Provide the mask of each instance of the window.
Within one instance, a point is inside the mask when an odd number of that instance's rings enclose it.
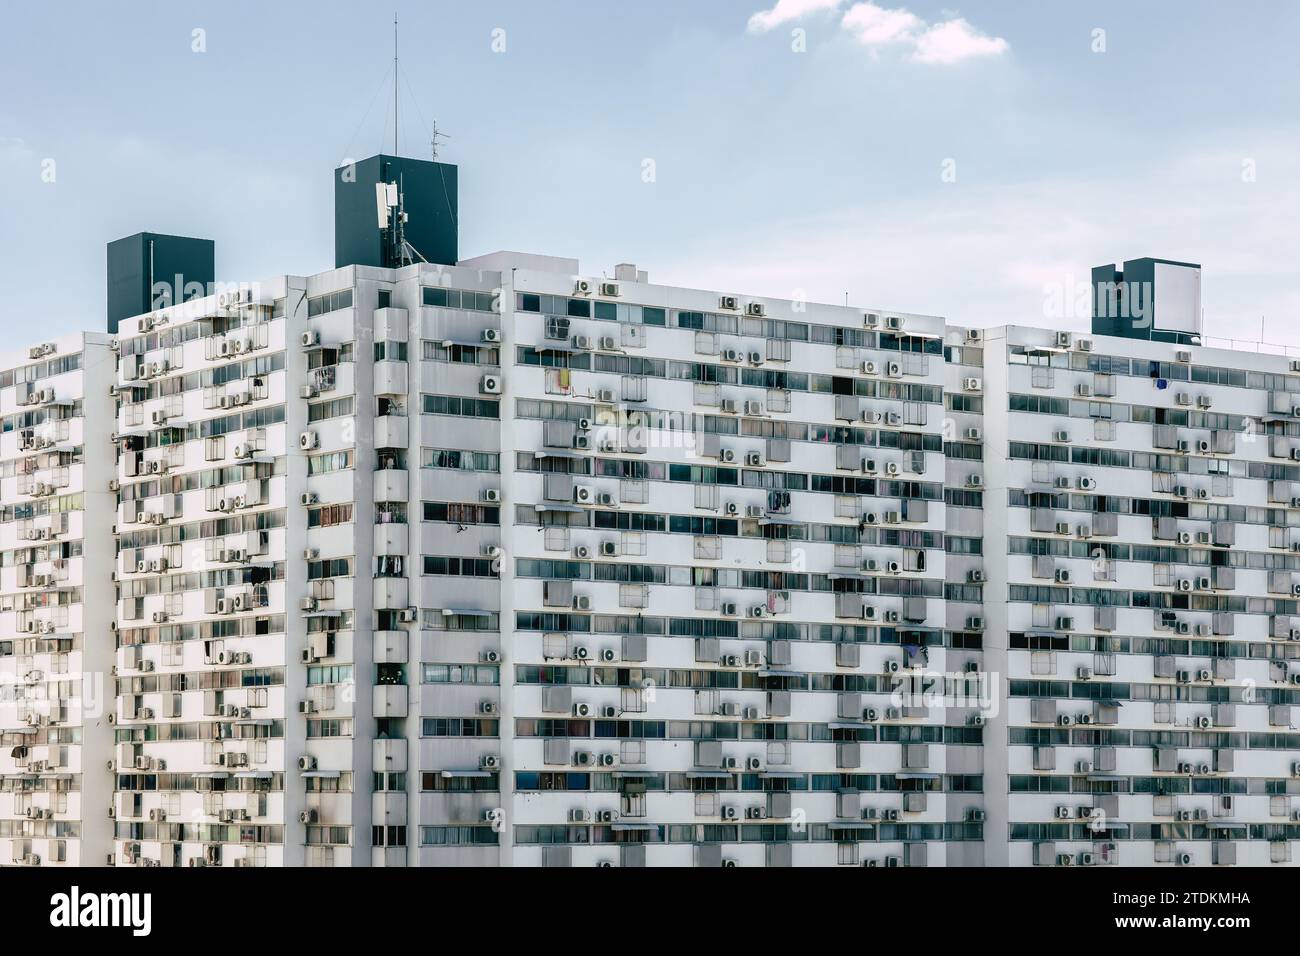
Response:
[[[433,287],[424,287],[422,303],[426,306],[488,312],[499,311],[496,294],[491,292],[481,292]]]
[[[349,288],[308,299],[308,316],[312,317],[338,310],[353,307],[353,290]]]
[[[494,400],[465,398],[457,396],[426,395],[422,395],[422,409],[425,414],[439,414],[469,417],[497,418],[499,414],[499,403]]]

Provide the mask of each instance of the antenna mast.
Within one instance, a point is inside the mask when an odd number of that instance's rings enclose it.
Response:
[[[399,90],[398,57],[398,16],[395,11],[394,18],[394,135],[394,155],[398,155],[398,134],[399,126],[398,122]]]

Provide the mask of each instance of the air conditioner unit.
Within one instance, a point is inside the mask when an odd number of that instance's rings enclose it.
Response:
[[[981,390],[982,384],[979,378],[970,377],[962,379],[962,386],[965,391],[977,391]]]
[[[724,310],[735,311],[739,309],[738,297],[725,295],[719,297],[719,308]]]
[[[314,431],[305,431],[300,434],[299,447],[302,450],[311,450],[319,447],[319,435]]]
[[[480,392],[484,394],[501,394],[502,390],[502,383],[499,376],[491,375],[485,375],[480,379],[479,388]]]
[[[310,348],[320,344],[320,336],[319,332],[313,330],[303,331],[301,338],[301,345],[305,348]]]
[[[576,279],[574,286],[574,293],[580,295],[589,295],[591,292],[591,284],[588,280],[582,279]]]
[[[746,315],[759,317],[765,315],[765,308],[763,303],[759,302],[751,302],[746,304]]]
[[[482,341],[486,343],[499,343],[502,338],[501,331],[493,328],[482,329]]]
[[[482,493],[482,498],[485,502],[496,503],[500,501],[500,491],[497,489],[485,489]]]
[[[981,488],[983,484],[982,476],[978,474],[972,474],[967,476],[967,486],[973,488]]]

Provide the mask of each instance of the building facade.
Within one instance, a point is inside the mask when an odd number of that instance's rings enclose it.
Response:
[[[102,865],[111,846],[113,780],[104,767],[112,748],[114,586],[112,576],[114,451],[107,437],[113,430],[112,386],[115,362],[108,334],[88,333],[59,338],[0,358],[0,509],[0,552],[0,739],[0,865]]]
[[[4,509],[0,670],[7,684],[0,820],[12,848],[0,863],[267,866],[924,866],[1286,863],[1300,834],[1300,738],[1290,729],[1300,654],[1300,547],[1288,525],[1300,500],[1300,374],[1287,357],[1021,328],[963,329],[936,317],[654,285],[632,265],[586,279],[574,260],[500,252],[454,265],[354,266],[222,292],[121,321],[116,336],[86,336],[0,370]],[[102,714],[64,705],[97,673],[104,689]],[[28,536],[55,521],[55,548]],[[53,446],[22,444],[52,424]]]

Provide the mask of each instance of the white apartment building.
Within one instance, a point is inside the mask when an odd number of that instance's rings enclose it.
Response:
[[[861,310],[653,286],[630,266],[615,281],[575,280],[576,261],[503,254],[448,267],[354,268],[261,284],[247,294],[197,300],[123,323],[118,335],[118,608],[115,863],[228,865],[330,864],[933,865],[979,861],[979,730],[969,713],[890,697],[900,669],[960,670],[974,654],[950,654],[944,628],[943,322],[936,317],[876,314],[867,328]]]
[[[103,763],[112,746],[112,729],[107,719],[115,694],[108,677],[113,655],[112,494],[113,454],[106,437],[112,429],[113,402],[108,392],[116,362],[105,333],[67,336],[0,357],[0,553],[0,738],[0,865],[101,865],[111,844],[111,823],[107,815],[113,787]]]
[[[1298,491],[1300,364],[1284,357],[1194,346],[1009,327],[982,331],[984,390],[985,667],[1006,675],[1007,695],[1000,713],[989,717],[985,747],[986,855],[988,864],[1263,865],[1292,862],[1292,842],[1300,836],[1300,739],[1294,726],[1300,665]]]
[[[1300,834],[1300,739],[1290,730],[1300,634],[1300,548],[1287,524],[1300,499],[1300,374],[1286,357],[1013,327],[967,331],[936,317],[654,285],[632,265],[587,278],[574,260],[502,252],[449,266],[347,267],[308,277],[287,276],[158,310],[0,371],[5,510],[0,665],[10,684],[0,810],[13,861],[188,866],[920,866],[1286,863]],[[107,672],[103,720],[61,708],[47,725],[26,715],[78,690],[54,674]],[[14,437],[47,422],[66,429],[51,453],[23,456]],[[60,501],[59,556],[25,542]],[[60,595],[51,639],[26,629]],[[39,591],[14,575],[49,572],[70,582]],[[3,385],[8,374],[40,395],[30,407]],[[28,495],[33,469],[56,497]],[[52,360],[97,354],[63,371]]]

